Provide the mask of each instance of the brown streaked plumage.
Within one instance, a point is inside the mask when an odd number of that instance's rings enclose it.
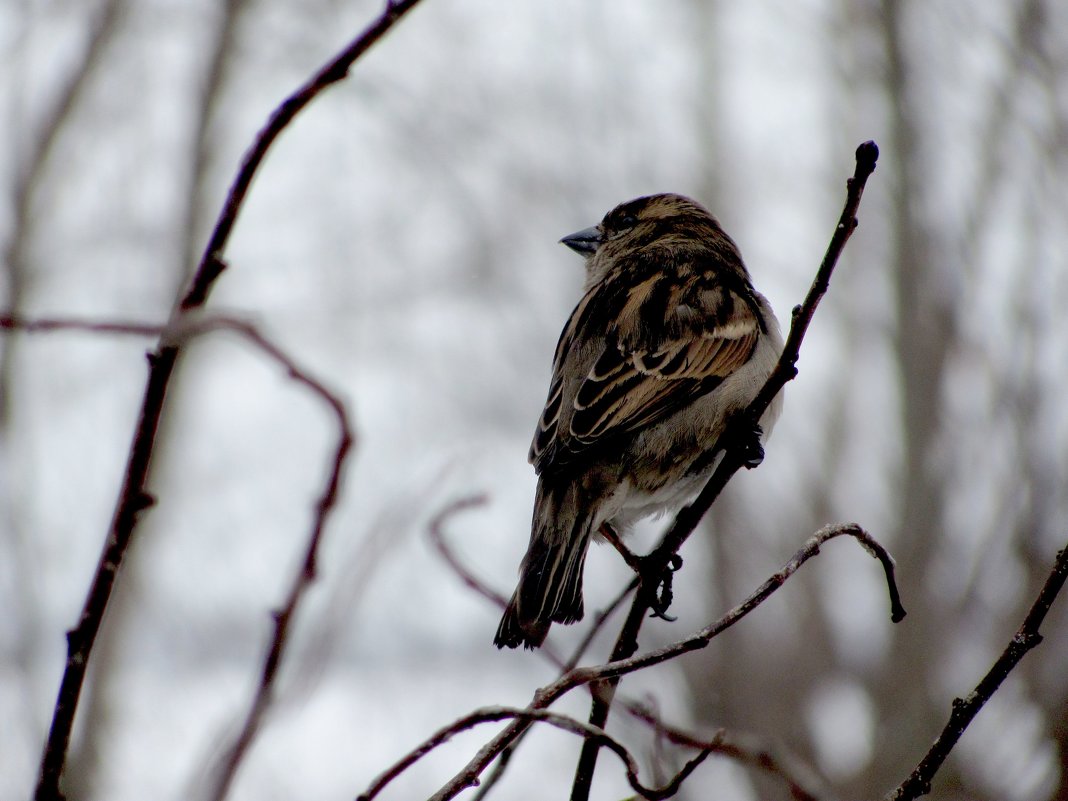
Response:
[[[605,523],[620,531],[642,517],[681,506],[698,491],[712,466],[704,456],[715,443],[730,416],[747,405],[768,377],[783,346],[778,324],[765,298],[754,290],[737,248],[704,207],[680,195],[664,194],[640,198],[616,207],[596,226],[564,238],[562,242],[586,257],[586,291],[566,323],[556,350],[549,393],[528,455],[539,476],[529,547],[520,570],[520,580],[493,640],[498,647],[539,646],[553,622],[572,623],[583,617],[582,576],[589,540]],[[779,411],[776,402],[760,422],[767,433]]]

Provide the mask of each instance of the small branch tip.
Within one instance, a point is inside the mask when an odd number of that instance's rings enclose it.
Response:
[[[879,156],[879,150],[878,146],[874,140],[867,140],[858,146],[856,153],[856,159],[859,173],[870,174],[875,170],[877,161]]]

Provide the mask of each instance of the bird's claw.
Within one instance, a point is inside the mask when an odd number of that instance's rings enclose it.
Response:
[[[760,465],[764,459],[765,454],[762,444],[763,431],[759,423],[750,423],[740,428],[737,444],[741,453],[742,465],[748,469],[752,469]]]
[[[650,605],[651,617],[660,619],[670,622],[675,622],[678,617],[666,614],[673,601],[673,574],[682,567],[682,558],[677,554],[673,554],[665,568],[657,575],[651,577],[655,584],[656,588],[653,599]]]

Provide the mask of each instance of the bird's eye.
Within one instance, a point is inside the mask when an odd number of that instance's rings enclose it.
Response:
[[[637,225],[638,221],[636,217],[628,214],[612,219],[610,223],[606,222],[606,227],[609,231],[608,236],[609,239],[615,239],[627,233]]]

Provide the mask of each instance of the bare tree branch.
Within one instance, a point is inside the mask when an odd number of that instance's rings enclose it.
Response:
[[[113,520],[105,540],[102,553],[77,624],[68,633],[68,656],[41,762],[35,798],[39,801],[56,801],[63,798],[59,785],[89,658],[118,573],[127,552],[140,514],[155,503],[146,486],[166,394],[180,351],[179,344],[165,333],[156,350],[149,354],[149,373],[139,416]],[[247,153],[229,191],[199,265],[174,312],[169,328],[177,328],[183,314],[203,306],[225,266],[223,254],[253,179],[271,145],[292,120],[327,87],[343,79],[354,62],[372,46],[419,0],[391,0],[373,23],[284,102],[273,113]]]
[[[485,495],[473,495],[453,501],[436,514],[428,526],[429,537],[441,557],[466,586],[489,601],[500,610],[507,606],[507,599],[475,576],[452,551],[445,539],[443,529],[448,519],[461,512],[486,503],[487,499]]]
[[[670,562],[732,477],[742,466],[744,457],[738,448],[731,447],[730,443],[738,440],[736,426],[752,426],[751,421],[757,421],[784,386],[796,376],[801,345],[818,305],[828,290],[831,277],[846,243],[858,224],[856,216],[867,180],[875,169],[878,157],[878,147],[872,140],[859,145],[855,154],[856,167],[852,178],[848,179],[846,201],[828,248],[803,304],[794,308],[791,325],[782,354],[772,374],[745,413],[726,430],[712,450],[725,452],[721,463],[696,499],[680,511],[659,544],[644,560],[644,576],[611,655],[613,661],[622,659],[636,652],[638,634],[648,611],[657,606],[658,577],[649,582],[647,578],[664,576]],[[598,745],[589,740],[584,746],[577,765],[571,801],[587,801],[596,764]],[[589,719],[591,725],[602,729],[607,721],[615,686],[614,681],[595,692]]]
[[[1039,629],[1068,576],[1068,545],[1057,554],[1054,565],[1028,614],[1001,655],[971,693],[967,697],[954,699],[949,719],[941,733],[916,768],[903,783],[885,797],[885,801],[909,801],[928,794],[931,790],[931,781],[963,733],[981,709],[997,690],[1026,653],[1043,641]]]
[[[744,601],[715,622],[683,639],[640,656],[614,661],[591,668],[578,668],[569,675],[580,678],[582,683],[617,677],[673,659],[687,652],[703,648],[716,636],[735,624],[777,590],[806,562],[819,553],[825,543],[840,536],[851,536],[874,558],[878,559],[884,568],[891,608],[891,619],[901,619],[905,610],[901,608],[893,568],[893,560],[883,546],[869,534],[856,524],[839,524],[824,527],[811,536],[786,564],[768,579]]]
[[[477,577],[453,552],[444,534],[444,526],[451,517],[473,507],[484,504],[487,499],[482,495],[472,495],[455,500],[444,507],[432,519],[428,527],[428,534],[435,548],[444,561],[466,586],[489,601],[498,609],[503,609],[507,604],[507,598]],[[616,611],[629,594],[637,588],[638,582],[636,576],[603,611],[598,614],[570,658],[565,661],[552,647],[541,648],[538,652],[545,656],[564,672],[575,667],[597,634],[603,627],[608,618]]]
[[[74,331],[87,333],[125,335],[152,337],[162,335],[165,329],[163,325],[128,321],[98,321],[76,318],[27,318],[3,312],[0,316],[0,330],[11,331],[21,331],[27,333],[44,333]]]
[[[470,729],[479,724],[509,719],[522,721],[528,725],[534,722],[543,722],[565,731],[590,739],[594,739],[618,756],[625,766],[629,785],[644,799],[664,799],[675,795],[682,783],[711,752],[712,748],[701,748],[696,756],[687,762],[679,773],[661,787],[646,787],[640,781],[637,761],[624,746],[604,731],[572,718],[545,710],[522,709],[503,707],[488,707],[477,710],[441,729],[380,775],[363,794],[357,797],[357,801],[371,801],[390,783],[421,758],[459,733]]]
[[[706,750],[758,768],[780,779],[785,784],[794,801],[819,801],[819,796],[804,785],[771,751],[768,746],[752,737],[747,737],[721,729],[709,741],[666,724],[645,705],[624,701],[622,705],[629,715],[647,724],[673,744],[699,750]]]
[[[248,0],[225,0],[218,4],[219,23],[212,33],[212,40],[205,50],[210,54],[193,110],[193,121],[191,129],[189,161],[189,183],[184,195],[184,205],[181,211],[181,222],[179,227],[181,234],[179,269],[182,283],[189,279],[188,271],[194,267],[199,242],[198,233],[198,212],[204,193],[210,161],[210,142],[209,133],[212,117],[223,95],[228,69],[234,54],[238,22]]]
[[[262,666],[260,682],[241,729],[225,758],[215,778],[209,798],[220,801],[225,797],[271,703],[280,665],[288,643],[292,622],[307,591],[317,575],[318,554],[326,524],[337,503],[344,465],[354,442],[353,430],[343,403],[337,396],[303,370],[251,325],[228,319],[205,320],[204,330],[223,329],[235,331],[256,345],[260,350],[285,367],[290,378],[309,389],[327,405],[335,419],[337,440],[327,481],[315,505],[315,512],[302,563],[293,578],[284,605],[273,613],[274,633]]]
[[[892,571],[886,567],[892,564],[892,559],[882,546],[861,528],[853,524],[826,527],[815,533],[790,560],[743,601],[720,618],[699,631],[682,640],[639,656],[613,661],[600,665],[573,669],[551,684],[537,690],[527,711],[545,710],[561,697],[577,687],[616,678],[672,660],[685,653],[706,647],[712,639],[741,620],[774,593],[806,562],[818,554],[823,543],[840,536],[851,536],[884,565],[893,615],[901,612],[893,600],[897,595]],[[447,801],[467,788],[478,784],[479,776],[491,762],[529,726],[529,720],[516,719],[479,750],[466,766],[432,796],[430,801]]]
[[[452,502],[442,509],[431,521],[428,527],[430,539],[443,559],[464,584],[489,601],[498,609],[503,609],[507,603],[507,598],[480,580],[453,552],[445,537],[443,529],[447,520],[456,514],[485,502],[484,496],[469,496]],[[579,644],[568,659],[563,659],[549,643],[538,652],[561,670],[561,676],[574,668],[609,618],[638,586],[638,580],[636,576],[604,610],[597,615]],[[492,772],[481,784],[473,800],[485,799],[503,776],[510,762],[511,757],[530,729],[526,729],[497,758]]]
[[[354,442],[353,429],[342,401],[250,323],[236,319],[219,317],[186,321],[181,328],[180,340],[185,343],[192,337],[219,331],[229,331],[239,334],[261,352],[285,369],[289,377],[309,390],[327,405],[335,419],[337,430],[337,443],[324,488],[315,506],[315,513],[303,560],[282,607],[273,613],[275,631],[261,671],[261,681],[240,732],[219,769],[210,798],[223,799],[269,708],[279,666],[287,645],[291,622],[304,595],[316,576],[317,555],[327,520],[337,504],[343,468]],[[0,330],[18,330],[29,332],[79,331],[89,333],[146,336],[175,336],[174,330],[167,332],[164,326],[118,321],[92,321],[63,318],[21,320],[8,315],[0,315]]]
[[[539,653],[560,668],[562,676],[576,667],[596,636],[604,627],[607,621],[624,602],[637,588],[639,580],[635,575],[606,608],[596,615],[593,622],[568,659],[564,661],[548,643],[540,649]],[[517,738],[504,749],[497,760],[491,773],[481,785],[472,800],[479,801],[487,797],[490,791],[502,777],[510,762],[512,756],[530,729],[529,728],[519,734]]]

